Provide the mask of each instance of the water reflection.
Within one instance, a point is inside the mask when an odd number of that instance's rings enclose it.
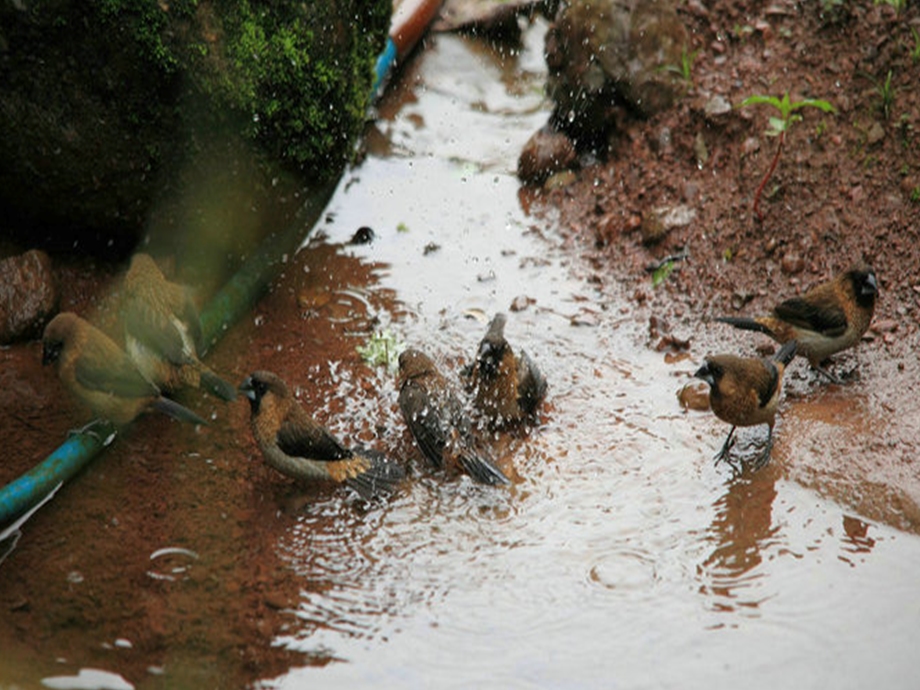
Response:
[[[717,610],[736,611],[741,606],[748,612],[758,607],[761,600],[756,595],[756,582],[765,575],[757,570],[764,560],[764,553],[775,543],[780,528],[773,523],[772,507],[777,495],[776,480],[779,471],[774,463],[759,471],[745,471],[728,481],[728,490],[714,503],[715,514],[710,530],[710,540],[715,543],[715,548],[699,566],[699,575],[703,583],[700,591],[713,597],[713,605]]]

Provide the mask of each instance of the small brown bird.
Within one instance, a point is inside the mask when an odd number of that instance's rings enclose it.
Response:
[[[801,296],[789,299],[777,305],[770,314],[756,318],[738,317],[720,317],[715,320],[743,329],[761,332],[781,344],[795,339],[798,343],[798,354],[807,358],[813,368],[835,383],[840,383],[839,379],[820,365],[832,355],[856,345],[869,327],[874,311],[878,288],[877,278],[873,270],[865,266],[858,266],[826,282],[813,287]]]
[[[244,380],[239,389],[249,400],[251,409],[250,422],[251,430],[265,460],[270,466],[285,475],[304,482],[328,481],[349,486],[367,500],[381,493],[392,491],[405,476],[404,468],[377,451],[363,448],[348,449],[331,433],[316,422],[296,400],[283,380],[269,371],[256,371]]]
[[[435,468],[448,470],[452,472],[463,471],[478,482],[493,485],[511,483],[495,463],[475,448],[475,440],[472,433],[472,423],[455,392],[427,355],[415,349],[407,349],[399,355],[399,405],[408,427],[423,454]]]
[[[782,390],[782,380],[785,368],[796,354],[797,343],[793,340],[785,343],[772,358],[744,358],[728,354],[707,357],[703,366],[698,369],[694,375],[710,385],[710,407],[717,417],[732,425],[729,435],[716,457],[716,463],[727,458],[736,427],[768,424],[769,429],[766,448],[754,463],[755,469],[768,464],[772,447],[776,411]]]
[[[188,287],[167,280],[153,259],[147,254],[139,253],[134,255],[125,278],[122,302],[122,316],[124,321],[126,350],[141,372],[156,385],[167,392],[172,392],[186,386],[203,389],[227,401],[235,400],[236,388],[218,376],[200,361],[199,354],[203,348],[201,328],[198,313]]]
[[[516,424],[535,415],[536,409],[545,397],[547,386],[545,378],[524,350],[517,357],[504,336],[506,317],[500,312],[492,320],[484,337],[480,343],[472,370],[471,381],[474,393],[474,404],[494,428]]]
[[[116,426],[125,426],[148,409],[155,409],[180,420],[202,425],[207,424],[202,418],[178,403],[162,396],[158,388],[143,376],[129,357],[112,339],[76,314],[65,312],[57,315],[46,326],[43,337],[43,364],[56,363],[58,375],[66,388],[91,409],[94,415],[107,419]]]

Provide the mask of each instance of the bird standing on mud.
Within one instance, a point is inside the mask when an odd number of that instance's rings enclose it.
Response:
[[[473,366],[471,381],[474,393],[474,405],[488,420],[490,425],[497,428],[518,423],[534,416],[539,405],[545,397],[547,386],[546,380],[528,355],[523,351],[517,357],[504,335],[506,316],[499,312],[492,320],[485,335],[480,343]]]
[[[797,344],[794,340],[784,344],[772,358],[744,358],[728,354],[707,357],[703,366],[698,369],[694,375],[710,385],[710,406],[715,415],[732,426],[724,444],[715,458],[717,462],[727,459],[736,427],[768,424],[769,429],[766,448],[754,463],[755,470],[769,463],[773,442],[773,433],[776,411],[782,390],[782,380],[785,368],[796,354]]]
[[[249,399],[251,409],[250,424],[253,435],[266,462],[282,474],[304,482],[326,481],[347,485],[358,492],[366,501],[379,494],[392,491],[405,476],[404,468],[377,451],[362,448],[348,449],[330,432],[316,422],[296,400],[283,380],[271,372],[257,371],[245,379],[238,389]]]
[[[714,320],[742,329],[761,332],[781,344],[795,339],[798,343],[798,354],[807,358],[813,368],[835,383],[840,383],[839,379],[820,365],[832,355],[856,345],[869,327],[873,316],[879,283],[873,270],[865,266],[858,266],[810,289],[802,295],[781,302],[767,315],[754,318],[740,317],[720,317]]]
[[[472,433],[472,423],[455,392],[427,355],[415,349],[407,349],[399,355],[399,405],[408,427],[423,454],[435,468],[454,472],[463,471],[478,482],[490,485],[509,484],[509,480],[493,461],[475,448],[475,440]]]
[[[144,377],[124,351],[107,335],[85,320],[73,313],[65,312],[59,314],[46,325],[43,337],[43,364],[55,363],[60,380],[70,392],[90,408],[95,416],[106,419],[118,427],[127,425],[143,412],[154,409],[180,420],[202,425],[206,423],[201,417],[179,404],[162,396],[158,388]]]
[[[173,392],[185,386],[203,389],[227,401],[235,400],[236,394],[235,387],[218,376],[199,360],[199,353],[202,349],[202,335],[198,312],[187,287],[168,281],[152,258],[143,252],[134,255],[125,278],[122,302],[122,316],[124,321],[126,350],[141,372],[156,385],[167,392]]]

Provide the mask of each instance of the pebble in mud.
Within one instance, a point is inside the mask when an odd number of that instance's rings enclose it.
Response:
[[[804,271],[805,265],[803,258],[799,254],[792,252],[785,255],[782,260],[781,267],[784,274],[791,275],[796,275]]]
[[[553,174],[567,169],[576,162],[576,153],[573,143],[567,135],[555,131],[548,127],[543,127],[531,136],[520,154],[518,165],[518,177],[526,184],[539,184],[550,178]]]

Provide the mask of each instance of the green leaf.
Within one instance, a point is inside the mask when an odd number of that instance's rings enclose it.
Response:
[[[387,329],[373,333],[364,345],[357,346],[356,351],[369,366],[384,366],[389,370],[395,370],[398,360],[398,355],[402,348],[402,344],[396,335]]]
[[[768,121],[769,123],[769,127],[765,133],[769,136],[778,136],[787,129],[787,120],[775,117],[770,117]]]
[[[779,99],[773,96],[753,95],[743,100],[739,107],[744,107],[749,105],[760,104],[770,105],[778,109],[781,108]]]
[[[836,113],[837,111],[835,107],[830,103],[828,101],[815,99],[805,99],[801,101],[798,101],[792,104],[792,109],[797,110],[806,107],[812,107],[817,108],[827,113]]]
[[[669,275],[673,272],[676,264],[672,261],[667,261],[655,270],[652,275],[652,283],[653,287],[656,287],[667,279]]]

